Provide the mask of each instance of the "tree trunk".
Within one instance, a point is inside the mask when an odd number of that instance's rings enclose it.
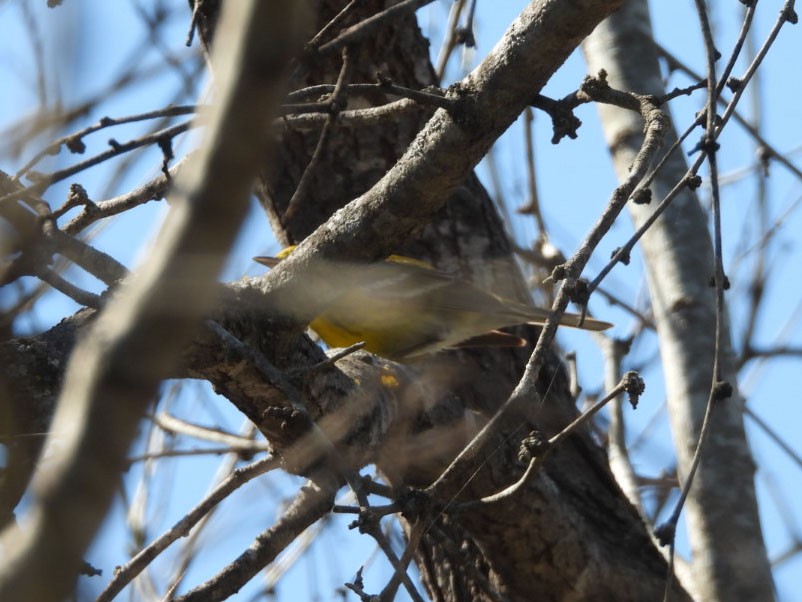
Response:
[[[670,421],[677,454],[679,474],[683,480],[689,472],[713,380],[713,363],[715,344],[715,289],[708,284],[714,273],[713,247],[707,225],[708,219],[695,194],[686,187],[644,235],[639,244],[643,253],[665,377]],[[774,598],[772,578],[761,531],[753,480],[755,468],[744,431],[742,402],[737,389],[737,380],[726,315],[724,318],[721,378],[734,386],[733,397],[716,403],[700,463],[685,509],[693,557],[691,561],[692,590],[702,601],[769,600]],[[591,75],[606,69],[611,87],[659,96],[665,94],[646,0],[632,0],[601,24],[583,45]],[[619,179],[624,179],[642,140],[642,122],[636,114],[610,105],[599,105],[603,126]],[[651,186],[654,201],[649,205],[628,203],[630,214],[636,227],[643,225],[659,202],[684,176],[688,168],[680,151],[674,153]],[[665,138],[666,149],[678,138],[673,129]]]
[[[610,475],[604,455],[586,432],[571,438],[544,466],[541,477],[509,499],[452,515],[446,510],[425,534],[416,558],[431,598],[444,600],[495,599],[498,594],[513,600],[529,600],[535,591],[541,600],[591,599],[633,600],[658,598],[663,591],[666,569],[638,517]],[[299,241],[315,230],[329,215],[369,189],[397,161],[430,114],[419,110],[380,127],[337,127],[314,170],[315,182],[300,209],[286,222],[282,217],[316,146],[319,132],[290,132],[285,135],[282,159],[263,180],[263,200],[274,224],[289,243]],[[430,397],[413,403],[424,408],[434,407],[454,419],[450,445],[440,443],[437,455],[427,448],[427,432],[413,432],[413,439],[385,443],[379,465],[396,485],[427,485],[451,459],[464,441],[462,424],[474,409],[489,417],[506,400],[521,375],[527,351],[444,352],[420,366],[422,382],[431,388]],[[396,250],[436,263],[437,267],[469,277],[507,295],[520,294],[526,289],[511,259],[509,244],[493,203],[472,173],[421,233]],[[460,500],[474,499],[502,489],[519,478],[523,467],[516,454],[521,438],[536,428],[553,435],[577,414],[560,361],[554,351],[540,380],[541,401],[511,415],[488,449],[493,452],[479,473],[453,495]],[[372,81],[377,68],[399,85],[419,89],[436,83],[429,63],[427,43],[410,17],[383,28],[357,48],[350,82]],[[293,89],[336,80],[341,62],[309,59],[301,81],[292,81]],[[435,402],[448,390],[461,405],[444,408]],[[321,11],[321,26],[341,7],[337,2],[335,6]],[[349,109],[377,99],[349,98]],[[368,4],[363,15],[371,14],[378,6]],[[398,457],[412,458],[399,466]]]
[[[265,165],[259,186],[262,202],[280,236],[290,243],[314,236],[330,245],[343,231],[352,236],[349,247],[333,249],[356,258],[380,257],[391,250],[424,259],[507,296],[524,297],[525,287],[510,255],[510,246],[494,206],[471,170],[498,135],[508,127],[578,43],[621,2],[589,0],[569,3],[554,0],[530,4],[504,40],[510,48],[525,39],[529,53],[495,56],[496,70],[490,74],[478,69],[463,90],[467,109],[478,103],[483,110],[453,115],[417,108],[374,126],[332,118],[330,140],[316,154],[321,129],[284,129],[277,158]],[[605,455],[587,430],[578,430],[552,452],[535,476],[513,494],[495,502],[476,502],[516,482],[526,466],[517,456],[521,440],[532,431],[553,435],[577,415],[560,358],[553,349],[539,375],[537,398],[508,412],[484,450],[480,470],[464,476],[435,506],[414,555],[431,598],[441,600],[659,600],[665,587],[666,563],[650,541],[644,524],[612,478]],[[332,366],[296,378],[308,414],[322,424],[360,394],[370,406],[339,421],[360,423],[334,440],[344,452],[362,445],[346,459],[364,465],[374,460],[398,492],[430,484],[481,425],[505,402],[520,377],[530,349],[447,351],[408,368],[353,355],[351,371]],[[253,367],[209,336],[195,340],[178,375],[206,378],[255,422],[280,453],[291,453],[304,430],[293,431],[291,419],[277,411],[296,408],[277,382],[266,382]],[[396,84],[418,89],[435,83],[428,57],[428,46],[412,16],[396,17],[349,48],[348,82],[373,81],[378,69]],[[249,281],[234,284],[216,318],[280,369],[308,366],[319,360],[319,351],[306,339],[290,332],[265,309],[258,286]],[[296,66],[291,88],[336,83],[342,67],[341,55],[309,53]],[[50,345],[38,372],[44,380],[58,379],[70,345],[46,336],[5,344],[9,361],[38,345]],[[394,394],[367,386],[387,366],[401,374],[414,374],[414,383]],[[431,171],[388,182],[402,159],[419,152]],[[384,191],[407,193],[391,202],[382,197],[367,209],[355,199],[364,199],[382,184]],[[349,96],[347,109],[372,105],[386,99],[386,93]],[[318,30],[346,4],[333,1],[319,3]],[[382,9],[384,2],[367,1],[352,14],[353,23]],[[209,44],[214,28],[214,14],[201,14],[200,30]],[[370,211],[372,222],[359,233],[346,230]],[[413,195],[429,189],[436,198],[423,207]],[[515,83],[510,89],[494,87],[499,73]],[[684,591],[672,583],[673,600],[688,600]],[[315,162],[299,194],[299,185],[315,153]],[[63,327],[54,327],[72,342],[76,333]],[[309,468],[304,462],[287,462],[301,473]],[[356,428],[375,434],[356,441]],[[414,230],[414,236],[396,245],[405,230]],[[452,136],[439,147],[438,131]],[[201,10],[215,10],[216,2],[206,2]],[[540,55],[530,52],[539,40]]]

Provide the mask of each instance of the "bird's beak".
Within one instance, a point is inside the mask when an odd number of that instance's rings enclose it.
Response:
[[[271,268],[275,267],[282,259],[277,257],[263,256],[258,256],[253,258],[253,260],[261,264]]]

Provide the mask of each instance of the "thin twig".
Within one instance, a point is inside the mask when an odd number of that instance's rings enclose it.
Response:
[[[64,169],[37,177],[37,181],[32,185],[19,191],[8,194],[0,198],[0,206],[16,201],[32,194],[40,194],[55,183],[61,181],[89,168],[104,162],[112,158],[142,147],[159,143],[164,140],[169,140],[187,131],[192,127],[198,125],[190,121],[187,121],[172,127],[123,143],[119,143],[115,141],[110,141],[111,148],[90,158]]]
[[[528,191],[529,196],[525,205],[518,208],[517,212],[523,214],[528,214],[534,217],[538,227],[538,237],[542,238],[547,236],[547,231],[540,207],[535,167],[534,144],[532,132],[534,117],[532,109],[528,106],[524,113],[524,128],[526,156],[527,178]]]
[[[323,44],[318,48],[318,52],[322,55],[333,52],[342,47],[356,42],[370,34],[390,20],[397,19],[405,14],[413,12],[425,5],[434,1],[432,0],[404,0],[342,31],[335,39]]]
[[[165,412],[161,412],[152,418],[154,424],[167,433],[178,434],[226,446],[229,451],[253,453],[263,451],[268,451],[268,447],[265,443],[216,429],[202,426],[180,419]]]
[[[457,31],[459,24],[460,15],[465,5],[465,0],[456,0],[452,5],[449,14],[449,19],[446,28],[446,35],[442,44],[437,58],[435,71],[436,75],[436,80],[438,83],[442,82],[446,67],[454,49],[458,44],[457,37]]]
[[[631,193],[644,176],[654,156],[659,149],[666,128],[667,116],[647,98],[626,94],[605,94],[603,86],[597,92],[607,97],[614,96],[629,104],[636,103],[646,122],[646,130],[643,143],[633,163],[628,177],[614,192],[605,210],[572,259],[554,272],[555,276],[560,279],[569,278],[560,287],[552,307],[552,316],[544,326],[521,379],[514,391],[494,415],[426,491],[431,497],[438,497],[452,479],[461,474],[470,474],[475,460],[485,443],[511,408],[537,396],[536,383],[548,347],[556,334],[557,322],[567,306],[571,295],[569,291],[589,260],[591,254],[623,209]]]
[[[68,281],[51,269],[45,266],[35,268],[33,275],[68,297],[80,305],[97,309],[101,308],[102,302],[100,296],[84,290]]]
[[[107,602],[111,600],[129,583],[139,574],[163,551],[173,542],[189,533],[193,526],[214,507],[240,487],[253,479],[279,467],[281,462],[276,457],[267,457],[246,466],[236,469],[226,480],[222,482],[198,504],[193,508],[167,531],[142,550],[128,562],[117,569],[112,580],[98,597],[96,602]]]
[[[416,602],[424,602],[421,595],[407,573],[406,567],[397,556],[380,526],[381,512],[374,513],[367,495],[367,491],[364,486],[365,480],[354,480],[349,483],[355,495],[360,507],[359,519],[354,526],[358,526],[361,533],[366,533],[374,539],[394,569],[395,573],[400,579],[411,598]]]
[[[103,117],[96,123],[71,134],[57,139],[50,143],[37,153],[21,168],[14,174],[14,180],[18,181],[27,174],[32,167],[45,157],[59,152],[62,146],[66,146],[73,153],[81,154],[86,150],[82,139],[89,135],[106,128],[124,124],[164,117],[170,117],[182,115],[194,115],[201,107],[194,105],[188,106],[169,106],[165,108],[143,113],[120,118]]]
[[[489,504],[496,503],[513,496],[525,486],[537,472],[550,452],[593,416],[609,402],[624,392],[629,394],[631,403],[635,408],[638,399],[644,388],[642,379],[634,372],[628,372],[623,376],[618,384],[605,396],[584,412],[557,434],[545,441],[539,440],[535,442],[535,447],[527,450],[531,457],[526,470],[519,480],[503,490],[474,502],[466,502],[462,507],[468,507],[478,504]]]
[[[419,103],[406,99],[401,99],[376,107],[341,111],[338,117],[338,123],[343,126],[358,127],[364,127],[382,124],[397,119],[404,114],[418,111],[420,107]],[[307,114],[288,115],[274,121],[273,125],[277,128],[289,127],[295,129],[314,129],[322,127],[328,122],[329,114],[316,112]]]
[[[166,195],[173,179],[187,160],[186,156],[169,169],[169,177],[162,174],[136,189],[104,201],[95,203],[90,202],[85,204],[82,210],[61,229],[67,234],[74,235],[101,219],[122,213],[140,205],[154,200],[163,199]]]
[[[399,566],[394,570],[393,575],[379,595],[379,600],[389,602],[394,600],[399,587],[403,579],[402,573],[406,574],[407,568],[420,544],[425,531],[425,521],[419,518],[412,526],[407,545],[403,554],[399,562]]]
[[[365,341],[361,341],[342,349],[316,364],[310,367],[298,369],[298,372],[302,372],[308,375],[317,371],[325,367],[333,365],[344,358],[364,348],[365,346]]]
[[[111,256],[95,248],[81,240],[63,232],[49,221],[45,225],[45,232],[52,242],[52,251],[59,254],[68,259],[109,286],[117,284],[128,275],[128,269]]]
[[[713,197],[714,246],[715,268],[714,280],[716,292],[715,342],[710,390],[701,427],[690,468],[670,518],[656,529],[655,533],[663,544],[670,543],[670,557],[669,566],[673,565],[674,537],[679,517],[692,485],[701,459],[701,452],[710,429],[711,417],[714,403],[732,395],[732,386],[722,380],[721,371],[721,355],[723,330],[725,277],[723,268],[720,201],[718,185],[716,127],[715,107],[717,102],[716,71],[715,67],[716,53],[704,0],[695,0],[705,42],[708,75],[707,79],[708,91],[706,122],[706,135],[701,149],[709,164]],[[667,574],[667,583],[673,581],[673,572]]]
[[[349,17],[352,11],[360,2],[360,0],[350,0],[350,2],[321,29],[306,45],[307,51],[311,51],[317,49],[329,32],[338,27]]]
[[[777,161],[802,181],[802,170],[788,160],[785,153],[781,152],[765,139],[755,127],[737,111],[732,111],[732,118],[753,138],[760,148],[764,148],[771,158]],[[703,84],[705,80],[698,75],[692,68],[686,65],[664,48],[660,48],[660,53],[673,65],[695,79],[701,79]],[[743,89],[746,83],[745,79],[738,79],[738,90]],[[728,106],[730,105],[723,97],[718,96],[718,103]],[[754,63],[757,57],[755,57],[752,62]]]
[[[244,450],[240,447],[225,446],[221,447],[193,449],[175,449],[158,452],[146,453],[128,458],[127,462],[129,466],[136,463],[175,457],[189,457],[207,455],[213,455],[234,454],[241,455]],[[254,451],[266,452],[269,451],[269,446],[265,444],[254,444]]]
[[[272,561],[309,527],[328,513],[339,485],[339,480],[332,478],[331,474],[322,473],[310,478],[278,521],[273,525],[258,535],[249,548],[216,575],[184,595],[177,598],[176,602],[196,602],[212,600],[223,600],[237,591],[254,576]]]
[[[327,148],[339,112],[347,103],[345,87],[347,81],[350,76],[350,58],[347,46],[341,53],[342,63],[335,87],[328,102],[328,118],[318,139],[315,149],[287,206],[282,220],[285,224],[292,218],[301,204],[306,198],[312,185],[313,176],[322,157]]]

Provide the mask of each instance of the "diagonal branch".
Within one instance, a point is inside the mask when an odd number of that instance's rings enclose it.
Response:
[[[291,274],[299,274],[309,267],[313,254],[333,260],[374,260],[388,256],[414,231],[422,227],[464,181],[492,144],[515,120],[586,35],[605,17],[621,5],[621,0],[562,2],[557,0],[530,3],[511,25],[500,42],[479,66],[463,80],[450,88],[446,96],[457,103],[455,109],[437,111],[399,160],[374,187],[337,213],[304,241],[294,253],[273,270],[261,285],[262,290],[278,295],[292,280]],[[325,303],[324,294],[319,301]]]
[[[196,602],[214,600],[224,600],[236,592],[274,559],[307,528],[327,514],[333,505],[334,498],[340,482],[327,473],[310,479],[278,522],[259,535],[247,550],[211,579],[175,600],[178,602]]]
[[[116,569],[112,580],[98,597],[96,602],[109,602],[129,583],[147,567],[161,552],[178,539],[187,535],[193,527],[217,505],[234,491],[251,480],[279,466],[277,459],[271,456],[235,470],[226,480],[222,482],[208,495],[172,527],[142,550],[124,565]]]
[[[74,351],[52,428],[63,435],[58,450],[35,475],[33,485],[37,500],[29,514],[27,531],[10,528],[3,531],[0,546],[7,552],[0,572],[0,600],[61,600],[70,592],[84,553],[106,513],[140,416],[197,328],[200,318],[211,306],[217,286],[216,279],[246,211],[251,185],[265,140],[265,130],[252,125],[269,108],[278,109],[277,82],[296,42],[301,19],[297,2],[269,3],[254,1],[227,4],[217,50],[222,75],[217,88],[218,101],[208,116],[207,142],[177,188],[173,206],[151,258],[137,278],[125,285]],[[191,290],[193,303],[186,303],[187,292]]]

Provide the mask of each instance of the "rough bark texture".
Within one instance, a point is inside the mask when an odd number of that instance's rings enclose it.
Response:
[[[495,54],[492,72],[478,70],[452,95],[466,99],[469,107],[458,127],[447,113],[421,110],[369,129],[338,123],[313,173],[313,184],[290,219],[284,213],[317,143],[318,132],[284,131],[278,162],[265,167],[260,187],[264,206],[287,241],[296,242],[313,233],[315,250],[332,252],[335,258],[374,258],[401,250],[510,296],[521,295],[524,287],[510,257],[509,244],[494,206],[470,169],[593,26],[620,2],[551,2],[533,3],[511,30],[508,39],[544,39],[540,57]],[[430,595],[437,600],[652,600],[662,596],[666,567],[639,518],[611,476],[603,452],[588,433],[579,432],[557,448],[533,481],[501,502],[456,511],[450,504],[426,531],[415,557]],[[295,471],[306,472],[309,458],[295,461],[293,451],[303,447],[306,417],[292,414],[297,407],[286,391],[297,388],[309,416],[331,426],[324,428],[352,463],[376,461],[394,485],[425,485],[434,479],[483,420],[505,401],[523,370],[527,349],[448,352],[412,367],[394,366],[362,355],[350,359],[351,367],[332,367],[290,378],[292,387],[266,378],[252,363],[206,335],[187,351],[184,374],[207,379],[258,425]],[[476,475],[467,476],[451,502],[470,500],[498,491],[515,481],[525,467],[516,459],[520,440],[535,428],[551,435],[577,414],[559,358],[553,353],[540,375],[540,400],[508,417],[492,442],[486,463]],[[215,319],[281,369],[313,365],[321,353],[296,331],[264,314],[259,283],[245,281],[235,286]],[[425,41],[412,17],[396,18],[349,49],[354,62],[350,82],[373,81],[377,68],[397,83],[418,89],[434,83]],[[339,56],[311,54],[304,59],[292,87],[335,82],[340,68]],[[387,367],[415,382],[392,392],[378,385],[380,373]],[[318,25],[324,25],[346,2],[320,2]],[[354,20],[382,9],[383,2],[366,1],[354,15]],[[57,382],[59,366],[42,364],[41,372]],[[214,16],[202,19],[201,32],[208,36],[213,30]],[[373,104],[377,98],[350,98],[349,107]],[[25,345],[44,344],[42,336],[12,345],[22,351]],[[495,109],[470,113],[473,101]],[[355,396],[359,399],[356,414],[348,410]],[[547,25],[562,22],[557,36]],[[688,599],[677,587],[673,600]],[[342,206],[335,218],[318,227]]]
[[[585,434],[574,438],[547,463],[542,476],[510,500],[453,516],[444,514],[426,536],[417,556],[427,588],[435,600],[493,599],[497,592],[512,599],[529,599],[535,591],[540,599],[639,599],[657,596],[663,585],[665,567],[638,518],[613,481],[600,450]],[[283,162],[263,178],[263,199],[268,212],[288,242],[297,242],[313,232],[329,215],[372,188],[405,151],[429,113],[421,110],[378,128],[355,128],[341,123],[326,147],[314,172],[318,182],[290,221],[281,219],[317,144],[318,132],[289,132],[284,135]],[[430,260],[441,268],[468,276],[509,295],[524,290],[510,258],[509,244],[492,203],[473,175],[465,173],[463,181],[421,234],[392,249]],[[421,366],[423,383],[433,388],[429,400],[413,400],[421,407],[433,406],[445,390],[451,390],[460,406],[438,406],[442,413],[455,417],[455,430],[470,409],[490,415],[508,396],[521,373],[526,354],[516,351],[444,353]],[[460,493],[460,499],[471,499],[497,491],[520,475],[522,467],[516,457],[519,439],[535,426],[552,434],[575,413],[559,361],[553,356],[542,378],[541,391],[550,391],[542,405],[510,418],[494,442],[495,453]],[[396,83],[418,89],[433,83],[426,44],[410,18],[383,29],[352,50],[353,68],[350,82],[371,81],[377,68]],[[428,449],[426,434],[403,428],[418,438],[386,442],[379,465],[398,484],[427,484],[449,460],[464,437],[452,435],[450,444],[441,446],[436,455]],[[316,60],[312,58],[294,87],[335,82],[341,65],[338,59]],[[321,25],[340,7],[334,2],[321,10]],[[498,90],[499,113],[505,113],[505,90]],[[362,106],[368,99],[350,98],[349,108]],[[338,223],[348,222],[350,206],[339,214]],[[377,4],[368,4],[365,15],[376,10]]]
[[[715,293],[708,283],[714,272],[712,242],[707,227],[708,219],[694,194],[686,188],[641,239],[665,376],[670,419],[680,471],[682,478],[689,472],[711,386],[715,343]],[[754,487],[754,466],[744,430],[742,409],[726,318],[721,377],[736,387],[732,397],[716,405],[701,461],[685,510],[692,549],[692,589],[702,600],[771,600],[774,596],[771,574],[761,531]],[[665,94],[652,33],[646,0],[632,0],[606,21],[586,40],[585,49],[591,74],[605,68],[611,86],[644,94]],[[608,105],[599,105],[605,133],[619,178],[624,178],[642,139],[642,122],[636,114]],[[683,176],[688,168],[681,153],[675,153],[652,186],[653,198],[661,200]],[[628,205],[635,225],[640,227],[653,211],[653,205]],[[666,148],[677,139],[676,131],[666,136]]]
[[[280,82],[286,65],[301,41],[297,3],[287,2],[264,4],[254,0],[230,5],[221,18],[221,52],[214,53],[224,71],[218,82],[217,102],[206,113],[205,143],[178,179],[170,210],[148,259],[136,275],[121,285],[70,355],[46,447],[51,451],[46,461],[39,464],[31,482],[33,500],[22,530],[10,525],[0,533],[0,546],[4,551],[4,562],[0,570],[0,598],[9,602],[62,600],[72,592],[85,552],[107,512],[125,465],[125,455],[137,431],[138,423],[163,379],[168,377],[216,299],[217,278],[246,213],[251,181],[257,169],[256,148],[264,147],[266,132],[252,124],[274,114],[280,102]],[[194,302],[186,303],[188,293]]]

